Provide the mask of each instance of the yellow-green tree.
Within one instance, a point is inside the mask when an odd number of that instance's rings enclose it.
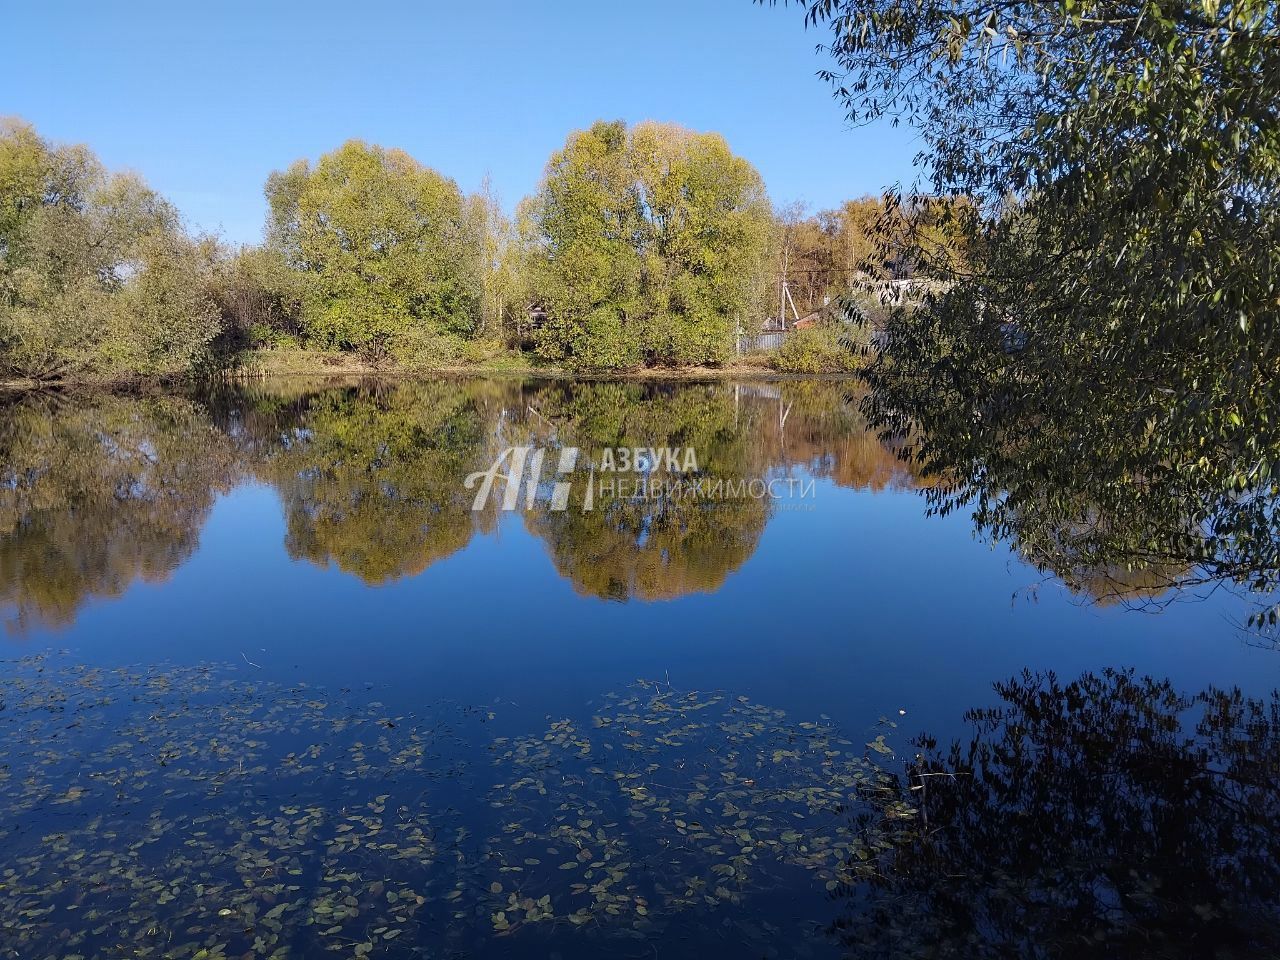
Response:
[[[185,236],[175,209],[133,174],[109,174],[87,147],[53,145],[23,121],[0,122],[0,367],[6,375],[46,378],[177,372],[197,363],[220,328],[219,312],[207,294],[208,248]]]
[[[533,333],[537,349],[544,358],[582,368],[610,368],[660,364],[717,364],[729,357],[736,322],[750,315],[766,289],[772,219],[760,174],[749,163],[733,154],[722,137],[655,123],[643,123],[629,129],[621,122],[598,122],[586,131],[575,132],[550,161],[542,186],[529,208],[526,236],[530,251],[530,283],[547,317]]]
[[[320,345],[350,349],[376,344],[393,347],[397,339],[470,334],[479,320],[482,289],[482,245],[480,213],[452,180],[422,165],[405,152],[351,140],[312,165],[304,160],[271,175],[265,188],[270,207],[268,244],[284,253],[291,266],[306,275],[304,319],[306,334]]]

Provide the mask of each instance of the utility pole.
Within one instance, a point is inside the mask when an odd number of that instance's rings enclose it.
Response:
[[[789,269],[789,263],[791,248],[791,228],[788,224],[784,231],[782,257],[782,265],[780,285],[778,323],[780,331],[785,329],[785,314],[787,291],[787,281]]]
[[[783,290],[786,300],[790,305],[794,319],[798,321],[801,318],[797,308],[789,290],[789,285],[784,279]]]

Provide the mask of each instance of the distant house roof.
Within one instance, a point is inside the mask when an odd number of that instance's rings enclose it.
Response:
[[[762,332],[780,332],[810,328],[816,326],[825,319],[836,318],[839,314],[839,307],[834,303],[828,303],[796,319],[779,319],[774,317],[766,318],[761,327]]]

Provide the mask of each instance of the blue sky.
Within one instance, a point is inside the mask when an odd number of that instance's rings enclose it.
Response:
[[[0,113],[24,117],[51,139],[88,143],[109,166],[134,169],[179,206],[189,223],[240,243],[260,240],[265,207],[261,189],[267,174],[300,157],[314,157],[352,137],[402,148],[472,191],[487,173],[508,210],[536,187],[548,156],[570,132],[599,118],[656,119],[719,132],[761,171],[775,201],[805,200],[818,209],[913,177],[911,161],[918,147],[909,130],[881,125],[852,129],[816,72],[828,62],[813,49],[826,33],[805,29],[798,7],[760,7],[747,0],[557,0],[477,3],[367,2],[72,3],[56,1],[13,5],[4,15],[10,40],[0,61]]]

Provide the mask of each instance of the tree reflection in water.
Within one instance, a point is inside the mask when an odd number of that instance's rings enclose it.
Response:
[[[287,525],[286,545],[290,556],[322,564],[332,563],[372,585],[423,572],[433,563],[464,548],[475,533],[493,528],[495,512],[472,512],[472,495],[462,487],[461,478],[485,467],[494,456],[494,425],[504,404],[513,399],[501,384],[479,382],[415,382],[402,385],[330,390],[301,399],[284,422],[276,424],[269,442],[256,444],[261,455],[249,463],[254,474],[272,484],[282,497]]]
[[[782,476],[813,478],[855,490],[921,489],[941,513],[973,500],[980,528],[1012,540],[1028,559],[1083,594],[1104,602],[1153,600],[1175,585],[1207,576],[1204,564],[1163,547],[1142,553],[1138,547],[1172,525],[1207,550],[1187,500],[1152,487],[1136,497],[1051,486],[1080,476],[1056,476],[1032,456],[1015,477],[1012,457],[961,482],[946,466],[964,449],[938,441],[925,448],[917,433],[887,442],[868,429],[861,390],[849,382],[671,384],[462,378],[398,383],[271,383],[182,396],[37,398],[1,410],[0,595],[11,627],[68,624],[89,597],[120,595],[134,580],[164,578],[192,554],[214,498],[238,484],[256,479],[276,489],[283,507],[289,556],[342,570],[373,586],[417,575],[498,525],[498,497],[478,513],[463,479],[487,468],[506,445],[531,444],[549,448],[677,447],[696,451],[700,478],[742,486]],[[775,505],[760,497],[638,498],[617,494],[600,499],[593,511],[550,511],[545,499],[521,519],[546,544],[555,569],[585,595],[624,601],[660,600],[717,591],[755,552]],[[1236,557],[1226,574],[1266,560],[1265,543],[1237,537],[1215,541],[1213,548]],[[1013,477],[1005,494],[988,485]]]
[[[883,858],[873,879],[846,891],[850,907],[834,931],[854,956],[990,958],[1117,957],[1140,958],[1260,957],[1280,951],[1280,832],[1280,693],[1263,702],[1213,688],[1192,697],[1178,693],[1170,683],[1109,670],[1062,684],[1054,676],[1029,674],[995,685],[1002,705],[967,714],[976,729],[972,740],[941,748],[928,737],[893,791],[873,798],[875,813],[860,817],[861,827],[894,836],[894,852]]]
[[[1015,306],[972,314],[943,293],[924,310],[895,312],[883,340],[884,348],[864,374],[870,388],[861,405],[870,423],[921,471],[941,479],[926,492],[932,511],[970,511],[979,530],[1010,545],[1038,568],[1089,598],[1148,600],[1174,590],[1228,586],[1252,593],[1264,621],[1277,622],[1267,607],[1280,584],[1280,445],[1276,432],[1275,390],[1266,388],[1275,376],[1234,325],[1211,344],[1179,342],[1178,337],[1204,333],[1199,321],[1168,327],[1169,341],[1147,344],[1131,357],[1094,339],[1111,335],[1114,323],[1064,338],[1058,330],[1020,327]],[[1072,301],[1058,315],[1068,326],[1088,311]]]
[[[791,382],[776,384],[697,384],[680,386],[626,383],[555,384],[533,391],[528,402],[537,411],[522,442],[563,444],[589,451],[636,446],[694,449],[699,464],[695,478],[746,485],[797,472],[855,489],[910,488],[921,481],[866,426],[858,409],[858,394],[850,384],[834,382]],[[593,511],[580,510],[583,475],[565,512],[552,512],[543,504],[526,518],[530,529],[547,541],[558,571],[586,595],[616,600],[670,599],[696,592],[714,592],[753,554],[774,507],[769,498],[746,496],[713,499],[673,496],[633,497],[597,483]],[[680,478],[659,466],[650,478],[656,488]]]
[[[700,385],[676,390],[640,384],[596,383],[547,387],[529,399],[539,418],[530,424],[530,441],[579,447],[588,458],[605,449],[652,447],[695,451],[699,470],[690,476],[671,469],[662,461],[646,474],[600,474],[595,478],[592,510],[582,509],[591,474],[579,468],[566,510],[556,512],[543,500],[525,517],[528,528],[546,542],[557,570],[584,594],[614,600],[674,598],[696,592],[713,592],[752,555],[769,516],[769,501],[747,496],[713,500],[672,491],[671,485],[696,478],[752,479],[761,477],[766,466],[748,424],[735,420],[733,399],[725,390]],[[630,485],[642,479],[661,495],[637,495]],[[553,425],[554,438],[537,429],[538,423]]]
[[[236,474],[236,454],[231,439],[213,426],[203,406],[185,398],[96,396],[67,402],[55,396],[41,396],[0,410],[0,608],[11,631],[22,633],[38,624],[69,625],[91,596],[119,596],[135,581],[161,581],[193,553],[214,497],[230,487]]]

